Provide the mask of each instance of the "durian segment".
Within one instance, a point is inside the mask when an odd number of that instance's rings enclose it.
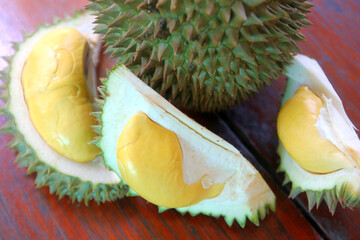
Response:
[[[201,213],[213,216],[223,216],[229,225],[235,220],[243,227],[246,217],[258,225],[258,217],[263,218],[268,208],[275,209],[275,196],[256,170],[234,147],[192,120],[182,113],[139,79],[123,66],[117,66],[108,74],[108,79],[104,81],[104,88],[100,91],[106,100],[100,115],[101,121],[101,138],[98,142],[98,146],[102,149],[105,163],[122,178],[117,163],[117,142],[125,127],[136,114],[143,113],[154,122],[176,134],[182,150],[182,164],[183,180],[185,184],[193,184],[197,182],[206,174],[208,180],[215,184],[226,182],[223,191],[216,197],[204,200],[192,206],[177,209],[182,212],[189,212],[194,215]]]
[[[177,105],[181,105],[189,109],[200,111],[218,111],[229,107],[247,98],[269,83],[271,78],[276,78],[280,75],[282,70],[290,61],[294,52],[298,51],[297,42],[303,39],[300,28],[310,24],[306,16],[312,4],[303,0],[276,1],[232,0],[225,1],[215,0],[186,1],[182,0],[134,0],[130,1],[116,0],[92,0],[88,7],[96,12],[97,17],[95,30],[99,33],[105,34],[104,40],[113,56],[118,58],[120,63],[125,65],[145,82],[167,99]]]
[[[91,127],[96,124],[94,117],[89,115],[93,110],[87,91],[86,80],[86,68],[93,68],[96,66],[84,66],[89,63],[86,59],[90,47],[86,37],[74,28],[61,28],[49,32],[42,37],[35,45],[25,63],[22,75],[22,82],[25,100],[29,110],[30,118],[34,126],[40,135],[48,145],[61,155],[77,162],[88,162],[93,160],[100,151],[97,147],[90,143],[97,136]]]
[[[307,170],[314,173],[327,173],[339,170],[345,168],[356,168],[356,164],[349,157],[331,142],[321,136],[316,126],[323,104],[322,100],[317,96],[306,86],[301,86],[295,93],[282,107],[278,116],[277,125],[279,138],[292,158],[302,167]]]
[[[353,160],[355,167],[348,169],[342,169],[331,173],[323,174],[318,174],[307,171],[298,165],[290,156],[280,141],[278,152],[281,158],[279,170],[285,172],[287,176],[286,182],[292,182],[292,197],[294,197],[300,192],[306,192],[309,199],[309,208],[311,209],[315,203],[319,204],[324,198],[329,207],[330,211],[334,212],[338,202],[344,206],[352,207],[360,204],[360,173],[359,166],[360,141],[356,134],[354,126],[346,114],[340,98],[337,94],[321,68],[317,61],[306,56],[302,55],[296,55],[291,66],[286,69],[285,73],[288,77],[287,85],[284,96],[282,100],[282,106],[294,95],[298,88],[304,85],[308,86],[317,96],[321,97],[324,104],[321,110],[316,126],[321,137],[329,141]]]
[[[309,209],[310,211],[314,206],[316,202],[317,207],[324,199],[330,210],[334,214],[338,202],[343,206],[352,208],[360,205],[360,174],[359,170],[349,169],[344,169],[330,173],[324,174],[315,174],[305,170],[291,158],[281,143],[280,143],[277,151],[281,159],[279,171],[285,172],[286,176],[285,184],[291,181],[292,187],[290,197],[295,198],[299,193],[303,192],[307,193]]]
[[[21,80],[23,68],[28,57],[32,49],[41,38],[50,31],[61,28],[72,28],[76,29],[89,38],[94,43],[94,47],[91,51],[91,62],[96,65],[100,46],[99,41],[99,36],[92,33],[94,17],[87,12],[77,13],[71,18],[69,17],[64,20],[59,20],[52,25],[40,27],[36,32],[29,36],[21,43],[15,45],[16,51],[15,55],[9,60],[9,68],[2,72],[2,78],[4,82],[3,88],[5,89],[1,97],[6,102],[6,106],[1,109],[1,114],[6,116],[10,119],[2,128],[3,132],[14,136],[13,140],[9,145],[18,152],[16,160],[21,167],[28,167],[28,173],[36,172],[37,176],[35,182],[38,187],[49,186],[51,193],[56,193],[59,197],[68,196],[74,201],[83,201],[87,204],[89,200],[94,200],[98,203],[106,201],[111,201],[123,196],[126,189],[119,185],[120,179],[116,174],[105,167],[101,159],[96,159],[87,163],[77,163],[62,156],[52,149],[41,137],[34,127],[29,116],[29,112],[25,100]],[[94,68],[91,75],[96,76]],[[96,96],[95,91],[91,95]],[[94,81],[90,84],[94,85]]]
[[[132,189],[149,202],[162,206],[172,208],[194,205],[200,201],[208,198],[212,198],[220,194],[224,186],[224,183],[213,184],[207,175],[203,176],[196,183],[188,184],[184,183],[182,163],[183,158],[179,140],[173,132],[152,121],[143,113],[138,113],[131,118],[121,133],[117,143],[117,161],[120,172],[124,180]]]

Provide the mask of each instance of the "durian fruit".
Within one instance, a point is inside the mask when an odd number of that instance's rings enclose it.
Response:
[[[188,212],[192,215],[203,214],[216,217],[223,216],[230,226],[235,220],[243,227],[247,218],[258,226],[259,219],[264,218],[269,208],[275,210],[275,196],[255,168],[231,145],[192,120],[182,113],[152,89],[140,80],[123,65],[117,65],[108,75],[108,79],[103,80],[104,86],[99,90],[104,100],[102,111],[95,114],[102,124],[98,126],[98,133],[102,136],[97,141],[97,145],[103,152],[105,165],[118,174],[122,181],[129,186],[129,196],[135,196],[139,195],[148,201],[159,206],[160,211],[173,208],[182,213]]]
[[[96,12],[97,20],[96,32],[106,35],[103,39],[113,57],[118,57],[118,61],[126,66],[146,83],[174,104],[196,111],[216,111],[223,110],[247,98],[269,83],[271,78],[277,78],[292,58],[292,54],[298,50],[297,42],[304,39],[299,29],[310,24],[305,15],[312,4],[305,0],[276,0],[272,1],[258,0],[144,0],[92,0],[88,7]]]
[[[1,128],[4,133],[14,135],[9,146],[18,152],[16,160],[21,167],[27,167],[27,173],[37,173],[35,183],[37,187],[48,186],[51,194],[56,193],[60,198],[67,196],[73,201],[84,201],[87,205],[89,201],[94,199],[97,203],[114,200],[124,195],[127,189],[120,184],[120,180],[114,172],[106,169],[101,158],[97,156],[101,152],[98,148],[90,143],[96,135],[91,126],[96,124],[96,119],[90,115],[94,110],[91,103],[97,95],[95,67],[97,63],[100,47],[99,36],[92,33],[94,19],[89,13],[83,12],[63,20],[59,20],[53,25],[40,27],[36,32],[29,36],[22,42],[16,44],[16,53],[9,61],[9,68],[2,73],[3,89],[1,96],[6,105],[1,110],[1,114],[6,116],[10,120]]]
[[[358,206],[360,202],[360,141],[355,131],[355,127],[346,114],[341,100],[337,94],[318,63],[313,59],[303,55],[296,55],[293,64],[286,69],[285,73],[288,77],[288,81],[277,122],[278,133],[280,141],[278,152],[281,158],[281,162],[279,170],[285,172],[286,176],[285,183],[292,182],[292,190],[290,195],[293,199],[299,192],[306,192],[310,211],[315,204],[319,205],[324,198],[330,210],[333,214],[338,202],[344,207],[351,207]]]

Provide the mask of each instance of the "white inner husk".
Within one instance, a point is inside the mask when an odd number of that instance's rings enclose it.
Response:
[[[282,160],[280,168],[286,171],[293,184],[309,190],[314,190],[331,189],[336,186],[340,186],[346,182],[351,184],[358,191],[360,191],[360,178],[359,163],[352,159],[348,151],[349,147],[360,154],[360,141],[355,131],[355,127],[346,114],[341,100],[330,83],[320,66],[316,61],[303,55],[296,55],[292,65],[287,68],[285,74],[289,77],[284,97],[282,100],[282,105],[293,96],[296,90],[302,85],[306,85],[318,96],[322,98],[324,105],[321,109],[319,117],[316,126],[319,131],[320,136],[330,141],[353,160],[357,164],[357,168],[351,169],[344,169],[328,174],[316,174],[308,172],[299,166],[289,155],[281,143],[278,150]]]
[[[346,154],[349,158],[353,160],[355,164],[359,164],[351,156],[348,150],[350,148],[355,150],[360,154],[360,142],[354,129],[353,126],[349,125],[338,110],[333,104],[332,100],[323,95],[322,100],[323,98],[324,106],[321,108],[319,117],[316,126],[319,132],[321,137],[328,140],[334,144],[339,149]]]
[[[9,103],[9,110],[14,116],[17,129],[22,133],[28,145],[32,147],[40,160],[64,174],[77,177],[84,181],[90,181],[95,184],[99,183],[110,184],[118,184],[120,180],[115,173],[106,169],[101,159],[95,159],[91,162],[85,163],[78,163],[68,159],[59,154],[50,147],[40,136],[32,124],[23,94],[23,90],[21,82],[22,70],[26,60],[32,49],[42,36],[54,29],[65,27],[72,27],[87,35],[93,42],[99,42],[99,36],[92,33],[94,17],[86,13],[84,13],[72,19],[63,21],[53,26],[43,27],[23,42],[14,57],[11,64],[9,91],[10,98]],[[96,66],[99,52],[99,43],[93,51],[92,61]]]

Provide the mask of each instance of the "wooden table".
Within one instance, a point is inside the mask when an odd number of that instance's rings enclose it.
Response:
[[[200,215],[192,218],[189,214],[182,216],[173,209],[159,215],[155,206],[139,198],[127,198],[111,203],[103,204],[99,206],[92,202],[88,208],[82,204],[73,204],[66,198],[60,200],[49,194],[48,188],[34,189],[34,175],[26,176],[24,168],[16,168],[14,161],[16,153],[5,146],[12,137],[0,134],[0,239],[178,239],[230,239],[319,239],[323,238],[338,239],[360,239],[360,208],[352,210],[338,208],[334,216],[329,213],[324,202],[319,209],[308,213],[306,200],[303,193],[293,201],[288,198],[289,186],[281,187],[283,175],[275,172],[279,161],[275,151],[277,146],[276,128],[274,120],[279,109],[280,98],[285,86],[284,78],[273,81],[272,86],[266,88],[248,102],[216,115],[205,114],[201,115],[195,114],[191,116],[227,140],[240,150],[257,168],[265,178],[277,196],[276,212],[268,214],[258,227],[248,222],[243,230],[238,224],[228,227],[222,218],[217,219]],[[356,0],[313,0],[315,5],[309,17],[314,24],[303,31],[307,40],[301,46],[303,53],[317,59],[327,74],[344,103],[347,112],[356,126],[360,128],[360,2]],[[0,7],[0,56],[11,56],[14,52],[11,42],[23,40],[22,33],[36,30],[37,25],[52,21],[53,16],[62,16],[66,13],[70,14],[76,9],[80,9],[87,4],[87,0],[16,0],[8,1],[2,0]],[[6,67],[6,62],[0,58],[0,71]],[[0,117],[1,125],[5,122],[6,118]]]

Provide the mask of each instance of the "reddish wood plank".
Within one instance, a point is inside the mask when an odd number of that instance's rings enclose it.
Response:
[[[313,0],[314,7],[309,17],[314,24],[303,31],[306,36],[306,42],[302,43],[301,47],[304,54],[317,59],[343,101],[346,110],[356,127],[360,127],[360,84],[359,78],[360,72],[360,33],[358,29],[360,21],[360,1],[320,0]],[[224,116],[236,132],[251,145],[264,161],[263,165],[268,167],[270,172],[274,174],[278,164],[278,158],[276,151],[278,143],[276,131],[276,119],[280,105],[280,99],[285,87],[285,78],[273,82],[272,86],[266,88],[250,101],[228,111]],[[314,217],[330,239],[358,239],[360,235],[360,208],[352,210],[338,208],[334,216],[330,214],[324,202],[318,210],[311,211]],[[307,205],[304,194],[300,198],[303,203]]]
[[[304,239],[320,238],[291,202],[269,178],[265,176],[278,198],[276,213],[270,213],[261,224],[260,228],[248,222],[245,229],[241,229],[238,224],[228,227],[222,218],[217,219],[201,215],[192,218],[189,214],[182,216],[173,210],[158,214],[155,206],[139,198],[127,198],[113,203],[109,203],[98,206],[92,202],[88,208],[81,204],[73,204],[66,198],[59,200],[55,197],[50,195],[47,188],[35,190],[33,182],[34,176],[25,176],[25,169],[18,169],[14,163],[15,153],[4,145],[10,141],[10,137],[0,134],[0,151],[1,157],[0,180],[0,238],[7,239],[120,239],[124,238],[133,239],[207,239],[211,238],[222,239],[282,239],[300,237]],[[11,55],[12,53],[10,41],[22,41],[21,31],[34,31],[37,25],[51,21],[53,16],[71,12],[82,7],[87,1],[64,0],[53,1],[43,0],[31,1],[31,5],[28,0],[13,0],[0,8],[0,31],[8,33],[0,36],[0,55]],[[199,115],[197,119],[232,143],[243,152],[253,163],[257,165],[255,158],[244,148],[238,139],[220,119],[212,115]],[[0,70],[6,66],[3,59],[0,63]],[[0,118],[0,126],[4,123],[6,119]]]

